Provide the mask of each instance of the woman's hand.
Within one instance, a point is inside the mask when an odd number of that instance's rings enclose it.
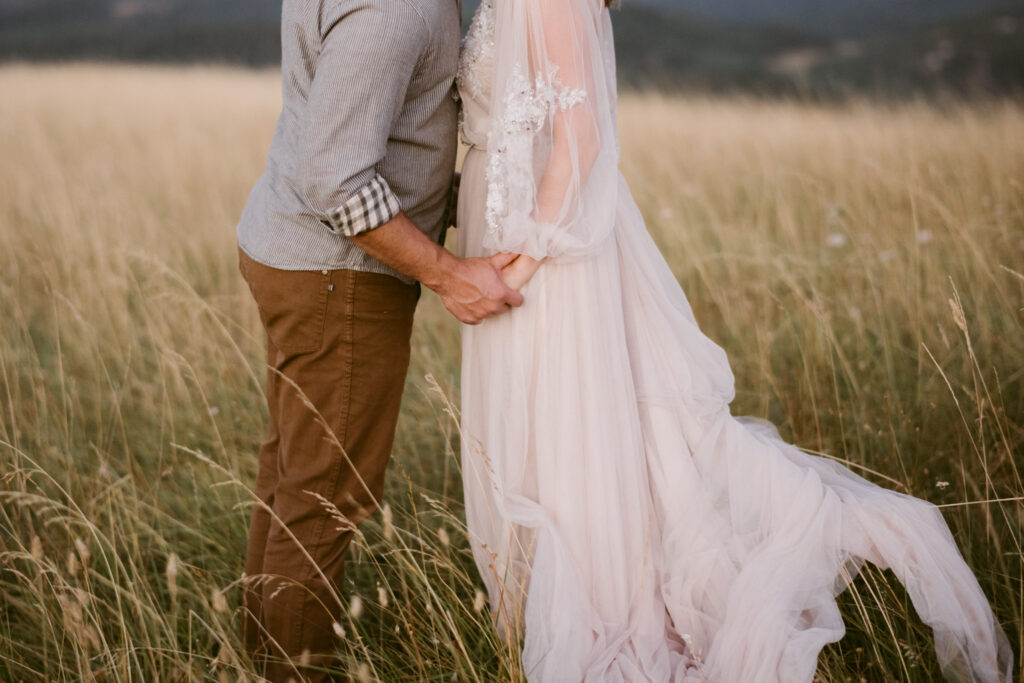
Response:
[[[502,270],[502,278],[509,287],[513,289],[518,290],[527,284],[540,267],[542,260],[535,259],[526,255],[519,255],[516,259],[507,265]]]

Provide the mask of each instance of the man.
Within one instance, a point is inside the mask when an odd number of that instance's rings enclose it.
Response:
[[[256,184],[238,226],[239,267],[256,301],[267,336],[269,435],[261,449],[246,564],[243,623],[245,646],[265,678],[324,680],[333,649],[344,557],[352,532],[340,530],[317,495],[335,505],[355,526],[377,508],[392,444],[409,357],[409,337],[421,283],[434,290],[457,319],[470,324],[522,304],[522,297],[502,281],[501,270],[514,256],[459,260],[440,245],[447,225],[456,151],[456,104],[452,95],[460,41],[460,10],[457,0],[284,0],[282,23],[283,108],[268,157],[266,172]]]

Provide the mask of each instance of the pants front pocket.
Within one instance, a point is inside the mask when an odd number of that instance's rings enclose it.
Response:
[[[254,260],[240,250],[240,270],[257,304],[261,321],[274,345],[283,353],[289,354],[314,352],[322,347],[329,288],[331,278],[330,271],[284,270],[267,266]]]

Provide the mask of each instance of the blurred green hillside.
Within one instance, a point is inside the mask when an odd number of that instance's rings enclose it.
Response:
[[[965,96],[1019,94],[1024,86],[1024,1],[993,7],[993,0],[945,0],[913,15],[881,9],[874,0],[864,0],[864,12],[875,11],[858,21],[850,20],[852,3],[840,2],[818,10],[806,9],[802,0],[782,1],[772,12],[743,9],[745,0],[731,0],[713,6],[694,0],[674,4],[663,0],[632,0],[614,15],[621,84],[626,90],[655,86],[665,89],[710,92],[751,92],[771,95],[796,94],[825,99],[865,93],[887,98],[921,94]],[[158,62],[211,62],[262,66],[278,62],[280,0],[0,0],[0,60],[104,60]],[[468,0],[464,9],[467,26],[476,2]]]

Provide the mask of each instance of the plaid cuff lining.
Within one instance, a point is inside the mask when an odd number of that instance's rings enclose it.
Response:
[[[393,219],[401,210],[400,203],[383,177],[377,174],[372,180],[358,190],[340,206],[328,212],[328,221],[333,230],[350,237],[374,229]]]

